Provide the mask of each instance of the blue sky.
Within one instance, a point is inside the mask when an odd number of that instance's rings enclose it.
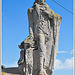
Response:
[[[18,47],[18,46],[29,34],[29,30],[28,17],[27,12],[28,8],[32,7],[35,0],[2,0],[2,65],[6,65],[4,66],[7,67],[16,66],[16,62],[17,62],[20,56],[20,51],[21,51]],[[62,18],[60,29],[59,38],[58,54],[57,56],[55,66],[54,75],[73,75],[73,52],[72,54],[73,50],[73,14],[70,13],[55,3],[51,0],[46,0],[46,2],[55,13],[59,14]],[[57,2],[72,12],[73,12],[73,0],[54,0]]]

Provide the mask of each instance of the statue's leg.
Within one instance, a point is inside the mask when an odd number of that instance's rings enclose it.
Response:
[[[39,33],[39,63],[40,67],[39,65],[40,73],[39,75],[44,75],[44,68],[43,70],[44,65],[43,67],[45,60],[45,53],[46,49],[45,44],[45,37],[43,33]]]

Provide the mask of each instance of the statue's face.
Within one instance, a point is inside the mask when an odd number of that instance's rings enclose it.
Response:
[[[35,0],[36,2],[41,3],[45,2],[47,0]]]

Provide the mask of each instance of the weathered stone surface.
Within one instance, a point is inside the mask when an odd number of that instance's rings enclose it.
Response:
[[[49,7],[44,1],[46,0],[36,0],[33,6],[34,7],[29,8],[28,11],[29,27],[29,33],[30,33],[28,37],[28,38],[25,39],[19,46],[20,49],[22,49],[20,54],[20,58],[18,62],[19,67],[22,74],[23,75],[52,75],[53,73],[54,65],[54,61],[58,52],[58,44],[59,32],[61,19],[60,15],[57,14],[49,8]]]

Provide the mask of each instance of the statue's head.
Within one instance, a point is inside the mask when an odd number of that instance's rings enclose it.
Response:
[[[40,3],[38,4],[43,3],[47,0],[35,0],[35,2]]]

